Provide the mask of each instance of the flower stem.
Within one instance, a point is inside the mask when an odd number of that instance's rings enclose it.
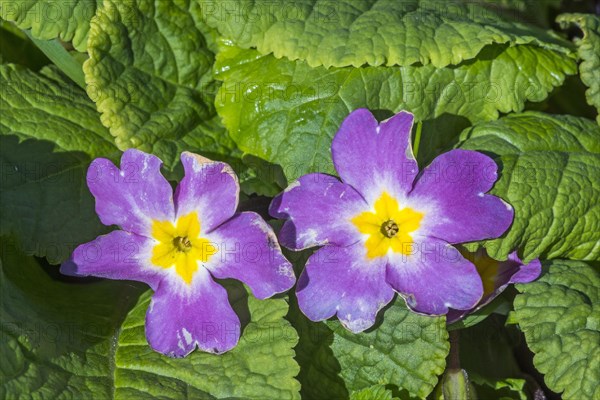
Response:
[[[447,368],[449,371],[450,369],[459,370],[460,369],[459,344],[459,336],[460,330],[455,330],[449,331],[450,352],[449,352]]]
[[[413,148],[413,153],[415,158],[416,158],[418,154],[421,136],[422,126],[422,122],[417,122],[416,133]]]

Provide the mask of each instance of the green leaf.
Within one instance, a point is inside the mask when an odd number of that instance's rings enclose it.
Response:
[[[502,381],[511,378],[520,378],[522,373],[514,353],[515,342],[520,341],[520,333],[513,327],[505,327],[505,317],[495,315],[476,325],[457,331],[459,338],[460,366],[468,372],[470,377],[474,374],[484,380],[491,382]]]
[[[19,141],[17,137],[1,134],[0,139],[0,161],[3,177],[0,186],[0,217],[2,221],[0,225],[0,234],[13,237],[20,248],[28,254],[45,257],[53,264],[60,263],[69,257],[76,246],[93,239],[100,234],[108,232],[108,228],[101,224],[94,210],[94,201],[87,188],[85,178],[90,159],[87,154],[80,152],[60,152],[51,142],[31,140]]]
[[[506,19],[510,19],[522,22],[526,22],[535,23],[543,27],[548,28],[551,22],[549,17],[551,8],[558,9],[563,0],[484,0],[477,4],[491,9]]]
[[[376,384],[392,385],[400,390],[406,390],[410,396],[425,398],[434,388],[440,374],[445,370],[445,359],[449,351],[448,334],[445,327],[445,318],[419,315],[408,310],[401,299],[397,298],[392,305],[387,308],[382,316],[383,320],[374,329],[356,335],[348,331],[337,321],[328,321],[327,325],[336,333],[330,346],[341,367],[340,375],[344,379],[347,389],[353,391],[360,390]]]
[[[386,389],[384,385],[374,385],[374,386],[354,392],[350,395],[350,400],[394,400],[397,398],[394,398],[391,391]]]
[[[118,153],[107,130],[101,124],[93,103],[88,99],[83,91],[63,78],[54,69],[44,68],[41,75],[15,65],[0,65],[0,83],[2,90],[0,105],[2,116],[0,120],[0,159],[3,177],[1,182],[0,207],[1,223],[0,234],[14,236],[22,249],[27,253],[47,257],[51,263],[59,263],[68,257],[75,246],[89,240],[106,231],[95,214],[93,199],[86,188],[85,175],[91,158],[101,156],[115,157]]]
[[[597,260],[600,255],[600,204],[597,200],[600,196],[600,129],[593,121],[569,116],[555,116],[534,112],[527,112],[508,116],[493,122],[481,124],[467,130],[461,136],[462,142],[458,147],[485,152],[493,156],[501,168],[500,177],[491,191],[512,205],[515,210],[515,218],[512,225],[503,238],[484,242],[489,254],[496,259],[504,259],[515,249],[519,249],[525,262],[538,258],[567,258],[585,260]]]
[[[0,18],[15,22],[21,29],[30,29],[33,36],[38,39],[45,40],[53,39],[58,37],[63,41],[67,42],[71,41],[74,47],[79,51],[86,52],[86,45],[90,28],[90,20],[94,16],[99,0],[23,0],[19,1],[5,0],[0,0]]]
[[[560,260],[546,262],[544,275],[535,283],[516,285],[521,294],[516,297],[514,305],[516,317],[530,348],[535,354],[533,361],[537,369],[545,375],[544,379],[549,388],[557,392],[561,392],[564,400],[600,399],[600,387],[598,383],[598,373],[600,366],[600,276],[599,270],[583,262]]]
[[[515,356],[516,343],[521,340],[521,333],[514,327],[506,327],[506,318],[494,314],[481,323],[461,330],[456,333],[459,337],[460,366],[466,370],[470,381],[474,388],[479,399],[505,399],[528,400],[527,393],[535,390],[528,386],[524,375]]]
[[[49,41],[41,40],[35,38],[28,33],[28,35],[33,42],[50,60],[57,67],[74,82],[83,89],[85,89],[85,81],[81,63],[67,51],[57,39]]]
[[[526,387],[527,382],[525,379],[513,378],[508,378],[496,381],[480,377],[475,374],[470,374],[469,376],[480,399],[490,399],[492,398],[500,400],[529,400],[528,393]]]
[[[357,67],[361,66],[431,64],[436,67],[443,67],[474,58],[488,44],[532,44],[569,54],[569,43],[539,29],[528,25],[501,19],[492,11],[472,2],[465,4],[459,1],[441,2],[434,0],[407,1],[385,0],[343,0],[335,2],[327,0],[301,0],[289,5],[262,0],[234,0],[223,4],[215,3],[204,4],[204,12],[207,22],[224,36],[243,48],[256,47],[261,54],[273,53],[276,58],[285,57],[292,60],[305,60],[309,66],[342,67],[351,65]]]
[[[32,257],[28,257],[8,244],[7,238],[2,238],[2,251],[0,263],[0,333],[2,338],[0,345],[0,398],[14,399],[24,396],[41,399],[110,398],[112,393],[114,360],[114,342],[119,333],[119,326],[126,312],[139,294],[139,289],[129,283],[109,281],[90,283],[67,283],[53,280]]]
[[[581,79],[589,88],[586,92],[586,97],[589,104],[595,106],[599,114],[596,121],[600,124],[600,17],[588,14],[562,14],[556,19],[560,24],[564,28],[571,24],[575,24],[583,31],[584,37],[576,41],[579,57],[582,61],[579,66]]]
[[[246,169],[238,176],[240,183],[241,189],[244,193],[251,194],[256,194],[269,197],[273,197],[279,193],[287,186],[287,182],[280,167],[274,164],[268,163],[261,159],[249,154],[245,154],[241,157],[241,161]]]
[[[0,20],[0,64],[11,63],[16,63],[30,68],[34,70],[38,70],[50,62],[47,58],[31,41],[24,32],[19,29],[12,23],[6,21]]]
[[[103,122],[115,138],[117,146],[122,150],[133,147],[155,154],[161,158],[169,168],[175,166],[182,150],[197,151],[210,158],[231,153],[236,147],[218,121],[213,103],[216,84],[212,79],[211,72],[214,56],[207,46],[206,34],[210,36],[210,29],[201,21],[200,4],[183,1],[170,2],[126,1],[105,0],[91,24],[88,52],[91,56],[84,66],[88,95],[95,101]]]
[[[553,114],[568,114],[589,119],[594,119],[597,114],[597,110],[592,106],[588,104],[585,93],[587,88],[583,83],[579,75],[571,75],[566,78],[563,84],[552,92],[547,99],[539,103],[530,103],[526,105],[526,110],[533,111],[540,111]]]
[[[334,339],[334,332],[323,322],[312,322],[301,313],[294,297],[290,303],[290,310],[288,314],[288,319],[299,334],[299,342],[295,349],[296,359],[300,367],[298,378],[301,384],[301,395],[303,399],[348,399],[349,395],[344,382],[340,375],[341,367],[330,346]],[[294,260],[294,254],[289,259]],[[301,264],[294,262],[295,266]]]
[[[415,314],[407,309],[402,299],[397,298],[380,313],[378,321],[373,328],[366,332],[355,334],[349,332],[336,320],[316,323],[309,320],[304,316],[293,301],[288,317],[299,334],[300,338],[296,349],[296,359],[301,368],[298,377],[302,385],[302,398],[319,400],[324,398],[345,399],[357,396],[356,392],[372,393],[372,386],[381,385],[393,392],[403,394],[402,399],[408,396],[423,398],[432,391],[437,381],[437,376],[443,372],[445,367],[445,358],[449,351],[448,334],[445,330],[445,317],[431,317]],[[309,252],[291,253],[289,258],[296,265],[302,265]]]
[[[1,325],[0,398],[15,398],[25,393],[35,398],[112,398],[119,399],[146,398],[179,399],[183,397],[207,399],[299,399],[299,383],[293,378],[298,372],[292,348],[297,342],[297,332],[283,319],[288,307],[285,299],[257,300],[251,297],[247,298],[246,317],[252,320],[245,326],[239,345],[233,350],[220,356],[197,351],[182,359],[172,359],[154,352],[149,348],[144,335],[144,319],[151,295],[150,290],[142,295],[135,306],[127,313],[138,297],[141,288],[130,283],[103,281],[95,283],[66,283],[53,280],[44,272],[33,258],[27,257],[10,247],[4,246],[1,261]],[[238,311],[246,306],[246,291],[242,288],[232,292],[234,306]]]
[[[468,328],[476,325],[487,319],[490,315],[497,314],[507,315],[512,308],[512,295],[507,295],[507,291],[504,291],[491,302],[482,308],[469,314],[462,319],[451,324],[447,327],[449,331]]]
[[[82,151],[93,157],[114,155],[118,152],[108,131],[100,122],[99,115],[93,104],[82,90],[64,78],[53,68],[45,68],[39,74],[16,65],[0,65],[0,80],[2,87],[0,106],[2,113],[0,124],[1,133],[15,135],[22,139],[35,139],[53,141],[61,151]]]
[[[238,346],[221,356],[196,351],[184,359],[171,359],[153,351],[149,348],[144,335],[144,321],[151,294],[147,292],[130,312],[123,325],[116,354],[116,397],[125,399],[144,397],[177,399],[184,394],[192,398],[227,399],[231,398],[252,399],[299,399],[300,384],[294,378],[300,370],[294,359],[293,347],[297,344],[298,335],[289,323],[283,319],[289,308],[284,299],[257,300],[251,296],[247,297],[251,322],[245,327]],[[232,303],[237,310],[246,303],[245,289],[237,291]]]
[[[456,67],[437,69],[431,65],[420,67],[311,68],[303,61],[279,60],[270,55],[262,56],[256,51],[224,46],[218,55],[216,67],[217,78],[223,81],[216,100],[218,112],[232,137],[243,151],[282,166],[288,181],[312,171],[333,172],[330,153],[331,140],[344,118],[354,109],[364,107],[374,110],[382,120],[401,110],[412,111],[418,121],[424,121],[419,161],[428,161],[456,139],[459,132],[473,122],[498,118],[499,112],[521,111],[526,100],[542,101],[554,86],[562,84],[565,74],[575,73],[576,62],[553,51],[531,46],[488,46],[481,52],[481,58],[466,62]]]

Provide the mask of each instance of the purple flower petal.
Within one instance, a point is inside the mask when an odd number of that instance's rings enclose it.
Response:
[[[502,262],[495,260],[488,256],[485,248],[480,248],[474,253],[469,253],[467,256],[476,266],[483,279],[489,281],[484,286],[489,285],[493,287],[485,291],[484,296],[476,306],[468,310],[450,310],[447,316],[447,323],[451,324],[480,309],[487,305],[505,290],[511,283],[528,283],[538,278],[541,272],[541,263],[537,258],[527,264],[523,264],[516,251],[510,254],[507,260]],[[491,267],[493,270],[486,270]]]
[[[149,263],[151,251],[154,241],[145,237],[119,230],[107,234],[100,236],[92,241],[81,245],[76,248],[70,260],[61,266],[61,273],[73,276],[92,276],[120,280],[132,280],[144,282],[155,290],[166,271]]]
[[[149,343],[154,350],[172,357],[184,357],[197,347],[204,351],[217,354],[225,352],[235,347],[239,339],[240,333],[240,323],[237,316],[229,304],[226,290],[211,279],[209,272],[202,267],[198,272],[191,287],[185,287],[174,279],[165,279],[160,284],[152,299],[146,315],[146,336]]]
[[[396,254],[389,254],[386,278],[388,283],[404,297],[408,306],[415,311],[427,314],[439,315],[447,313],[449,308],[460,309],[470,309],[482,298],[483,290],[481,279],[474,265],[463,257],[457,249],[442,240],[432,238],[428,238],[420,242],[414,243],[408,255]]]
[[[196,211],[201,222],[202,232],[208,232],[215,228],[234,215],[238,205],[239,191],[239,185],[235,174],[229,165],[221,162],[216,162],[192,153],[185,152],[180,156],[186,174],[177,187],[175,194],[175,200],[177,216],[180,217]]]
[[[383,186],[387,192],[396,196],[403,196],[411,190],[413,181],[418,172],[418,166],[412,151],[410,140],[413,121],[413,115],[407,112],[401,112],[379,124],[368,109],[359,109],[352,112],[343,122],[332,143],[332,156],[335,167],[342,181],[354,187],[367,201],[371,202],[381,194]]]
[[[450,243],[460,243],[499,237],[506,231],[512,222],[513,216],[513,208],[498,197],[485,194],[493,185],[497,178],[497,167],[495,162],[484,154],[473,151],[457,149],[438,156],[422,173],[416,181],[414,189],[409,195],[409,200],[416,203],[435,201],[437,209],[435,215],[425,216],[426,235],[443,239]]]
[[[235,216],[212,232],[211,237],[218,251],[214,257],[214,263],[210,262],[207,266],[215,278],[233,278],[241,281],[250,287],[255,297],[262,299],[267,298],[290,289],[295,284],[295,275],[291,264],[282,254],[276,237],[272,229],[258,214],[251,212],[244,212]]]
[[[520,265],[519,270],[511,276],[508,283],[527,283],[531,282],[539,277],[541,273],[542,267],[540,260],[538,259],[531,260],[528,264],[523,264],[522,260],[518,257],[517,250],[509,255],[508,260],[512,262]]]
[[[299,280],[297,288],[297,296],[299,307],[306,316],[313,321],[320,321],[331,317],[337,314],[340,321],[346,328],[355,333],[366,330],[374,324],[378,311],[393,299],[394,292],[385,279],[386,268],[384,258],[369,260],[365,258],[362,244],[356,244],[348,247],[326,246],[318,250],[309,258],[305,268]]]
[[[162,220],[172,220],[174,216],[174,210],[172,196],[172,189],[168,182],[160,173],[162,161],[155,156],[130,148],[123,153],[119,169],[109,160],[102,158],[98,158],[93,161],[88,169],[87,176],[87,184],[96,201],[96,212],[104,225],[119,225],[123,230],[150,237],[150,227],[153,219]]]
[[[287,219],[279,234],[280,241],[283,246],[297,250],[330,243],[341,246],[353,244],[360,239],[359,233],[349,220],[367,206],[361,196],[350,186],[341,182],[336,178],[328,175],[315,173],[303,176],[293,183],[283,192],[274,198],[271,204],[269,212],[274,217]]]

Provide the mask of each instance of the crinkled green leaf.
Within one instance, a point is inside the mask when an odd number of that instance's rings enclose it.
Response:
[[[600,256],[600,143],[600,128],[591,120],[568,116],[556,116],[534,112],[514,114],[495,121],[478,125],[463,132],[460,147],[488,153],[494,157],[501,168],[500,177],[491,192],[508,201],[515,209],[515,218],[505,237],[486,242],[485,246],[492,257],[503,259],[514,249],[519,249],[525,262],[535,258],[567,258],[585,260],[597,260]]]
[[[179,153],[184,150],[199,151],[209,158],[231,153],[235,146],[216,117],[213,102],[216,86],[210,74],[215,55],[208,49],[205,33],[209,36],[210,30],[201,20],[200,3],[181,0],[152,2],[137,0],[120,1],[104,0],[91,24],[89,46],[90,59],[84,64],[88,95],[95,101],[103,122],[115,138],[117,146],[123,150],[133,147],[159,155],[168,167],[172,167],[179,159]]]
[[[600,386],[598,380],[600,369],[600,274],[598,269],[582,262],[561,260],[547,262],[544,275],[537,282],[517,285],[517,289],[521,292],[515,299],[514,305],[516,318],[530,348],[535,354],[533,361],[537,369],[545,375],[544,379],[548,387],[556,392],[561,392],[564,400],[600,399]]]
[[[86,188],[85,175],[91,158],[99,156],[114,157],[118,152],[107,129],[100,123],[99,116],[92,103],[81,89],[64,79],[53,69],[44,69],[42,75],[14,65],[0,65],[0,84],[2,88],[0,99],[1,116],[0,121],[0,157],[3,176],[0,195],[1,235],[14,235],[21,247],[29,254],[47,257],[50,262],[57,263],[68,257],[75,246],[89,240],[106,230],[100,223],[95,213],[93,199]]]
[[[196,351],[183,359],[171,359],[154,352],[149,348],[144,335],[144,320],[150,297],[149,293],[141,297],[123,324],[116,353],[116,398],[128,399],[142,397],[146,398],[177,399],[184,395],[190,398],[229,399],[299,399],[300,384],[294,378],[300,370],[294,359],[293,347],[297,344],[298,335],[289,323],[283,318],[289,309],[285,299],[257,300],[249,295],[247,300],[251,321],[244,329],[238,346],[221,356]],[[237,302],[246,303],[246,296],[234,299],[234,308]]]
[[[337,321],[328,321],[327,325],[336,333],[330,346],[341,367],[340,375],[344,380],[348,390],[355,391],[377,384],[392,385],[414,397],[425,398],[434,388],[440,375],[444,370],[449,349],[448,336],[445,325],[445,318],[419,315],[408,310],[401,299],[397,298],[394,302],[382,315],[382,320],[374,329],[358,334],[354,334],[348,331]]]
[[[139,289],[129,283],[109,281],[90,283],[67,283],[54,280],[44,271],[34,258],[26,256],[7,243],[8,238],[2,238],[2,251],[0,263],[0,336],[0,398],[7,399],[26,398],[45,399],[83,399],[87,398],[108,399],[112,395],[114,360],[114,341],[118,335],[120,323],[139,293]]]
[[[30,29],[33,36],[42,40],[50,40],[58,37],[63,41],[72,42],[74,47],[81,52],[85,51],[90,27],[90,21],[96,12],[97,4],[102,0],[0,0],[0,18],[15,22],[21,29]]]
[[[579,67],[581,79],[589,88],[586,92],[586,97],[589,104],[595,106],[599,113],[597,121],[600,125],[600,17],[588,14],[562,14],[556,19],[564,28],[570,24],[575,24],[583,31],[584,37],[576,41],[579,57],[582,61]]]
[[[143,398],[178,399],[185,397],[196,399],[299,399],[299,383],[293,378],[298,372],[293,349],[298,339],[297,333],[283,317],[288,309],[285,299],[258,300],[241,294],[245,290],[231,291],[238,314],[247,305],[245,318],[252,320],[245,326],[239,345],[227,354],[215,355],[196,351],[182,359],[172,359],[150,350],[144,335],[144,319],[151,295],[150,290],[142,295],[135,306],[127,313],[139,295],[141,287],[127,283],[108,281],[93,283],[66,283],[53,280],[44,272],[33,258],[27,257],[3,242],[0,313],[1,319],[0,398],[16,398],[25,395],[35,398],[69,399],[76,398],[111,398],[120,399]]]
[[[350,400],[394,400],[397,398],[394,398],[391,391],[387,389],[382,385],[375,385],[368,388],[353,392],[350,396]]]
[[[448,334],[445,328],[445,318],[422,316],[409,311],[401,299],[397,299],[382,312],[374,328],[359,334],[353,334],[342,327],[337,320],[317,323],[308,320],[295,305],[291,307],[288,317],[299,334],[300,340],[296,349],[296,358],[301,368],[298,378],[302,384],[302,397],[308,399],[344,399],[353,398],[363,391],[362,398],[370,393],[375,385],[381,385],[413,397],[425,398],[433,389],[439,376],[445,369],[445,358],[449,351]]]
[[[474,2],[427,0],[400,1],[394,0],[342,0],[334,2],[329,0],[300,0],[289,4],[264,0],[234,0],[221,3],[204,3],[204,12],[207,22],[235,44],[244,48],[256,47],[261,54],[273,54],[278,58],[285,57],[292,60],[304,60],[311,66],[335,67],[373,65],[393,65],[432,64],[436,67],[443,67],[474,58],[488,44],[532,44],[566,53],[570,52],[569,43],[539,29],[514,21],[503,20],[492,11]]]
[[[270,55],[262,56],[257,51],[225,46],[216,59],[217,78],[223,81],[216,100],[218,111],[233,138],[242,150],[271,162],[281,164],[288,181],[313,170],[333,172],[330,153],[331,140],[344,118],[355,108],[366,107],[375,110],[382,119],[401,110],[413,111],[417,120],[424,121],[419,161],[429,160],[457,137],[457,131],[464,129],[472,122],[497,118],[500,112],[521,111],[526,100],[542,101],[551,89],[563,81],[565,74],[575,73],[575,62],[553,51],[531,46],[490,46],[483,50],[481,59],[471,60],[456,67],[437,69],[431,65],[420,67],[311,68],[303,61],[279,60]]]
[[[30,139],[47,140],[55,143],[61,151],[79,151],[87,153],[92,157],[113,155],[117,150],[107,129],[101,124],[99,116],[93,104],[82,90],[61,76],[54,68],[46,68],[40,74],[21,67],[13,65],[1,65],[0,70],[0,80],[2,87],[0,102],[2,113],[0,125],[1,133],[15,135],[22,139]]]

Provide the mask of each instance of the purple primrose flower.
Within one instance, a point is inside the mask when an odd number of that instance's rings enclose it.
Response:
[[[174,357],[183,357],[198,347],[205,352],[222,353],[237,345],[240,334],[240,321],[229,303],[226,290],[212,279],[233,278],[246,283],[257,298],[263,299],[292,288],[295,280],[291,264],[284,258],[272,229],[259,215],[251,212],[236,213],[240,188],[236,177],[229,165],[186,152],[180,156],[186,174],[173,193],[170,183],[160,174],[161,161],[156,157],[131,148],[123,153],[120,169],[107,159],[95,159],[88,169],[87,183],[96,200],[96,211],[104,225],[116,225],[121,228],[76,248],[70,260],[61,267],[62,272],[70,275],[141,281],[149,285],[154,292],[146,317],[146,337],[153,350]]]
[[[447,323],[451,324],[482,308],[488,304],[507,288],[511,283],[528,283],[538,278],[541,272],[541,262],[536,258],[525,265],[515,251],[511,253],[506,261],[498,261],[490,257],[484,248],[482,247],[473,253],[463,249],[460,250],[464,257],[474,263],[483,282],[484,293],[482,298],[473,309],[466,310],[450,310],[447,315]]]
[[[379,310],[391,301],[396,291],[401,294],[410,308],[419,313],[438,315],[447,313],[449,309],[467,310],[475,306],[483,295],[482,282],[474,265],[463,257],[453,244],[500,237],[512,223],[513,208],[498,197],[486,194],[497,180],[497,166],[491,158],[478,152],[456,149],[439,156],[420,174],[410,143],[413,115],[403,111],[380,124],[367,109],[357,109],[344,120],[332,143],[333,163],[341,180],[328,175],[315,173],[302,176],[274,199],[270,208],[271,215],[287,220],[280,231],[280,243],[292,249],[299,250],[322,245],[309,259],[297,285],[297,296],[300,308],[309,319],[319,321],[337,315],[342,324],[352,332],[360,332],[372,326]]]

